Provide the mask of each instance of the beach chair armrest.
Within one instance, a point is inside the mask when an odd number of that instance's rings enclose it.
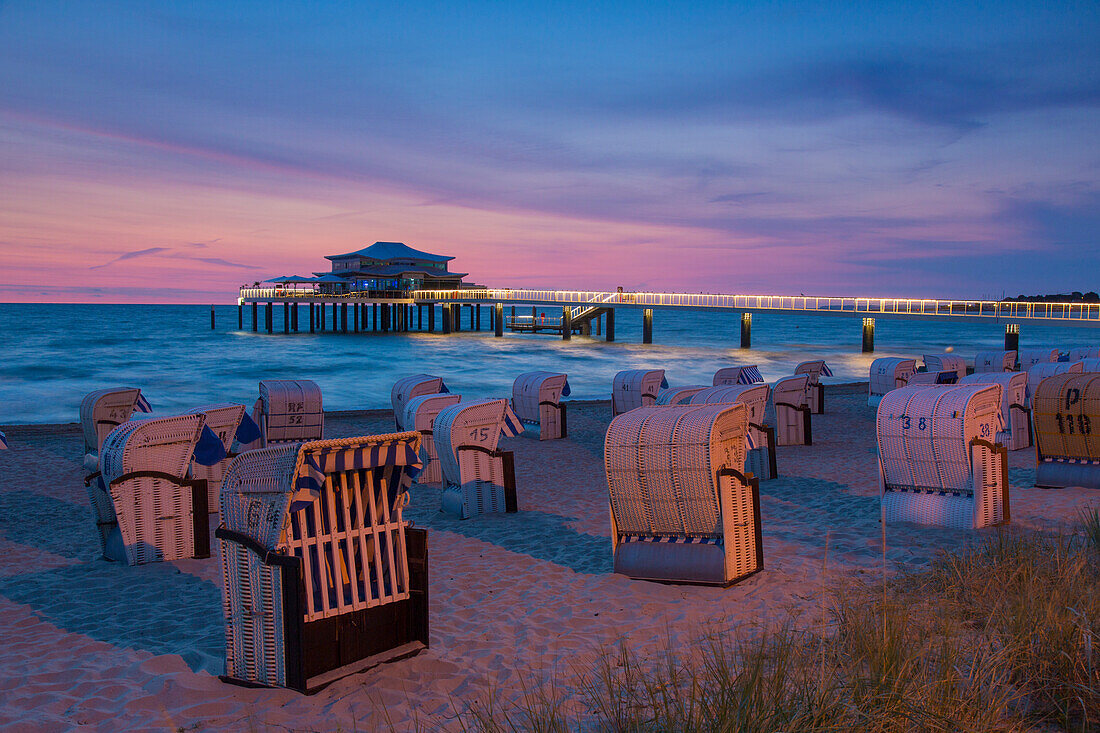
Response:
[[[795,405],[790,403],[782,402],[777,402],[773,404],[777,407],[782,406],[804,412],[807,412],[811,409],[807,406],[803,406]]]
[[[731,477],[738,479],[743,484],[748,484],[749,480],[743,473],[731,467],[727,467],[723,466],[716,471],[716,478]]]
[[[491,450],[479,445],[460,445],[455,449],[456,456],[463,451],[472,451],[484,453],[494,457],[498,457],[502,455],[502,451],[498,450]]]
[[[92,481],[102,476],[102,471],[97,471],[90,474],[84,478],[84,485],[87,487],[91,485]]]
[[[229,529],[223,526],[215,528],[215,538],[238,544],[255,553],[265,565],[278,566],[298,566],[301,562],[300,558],[290,555],[280,553],[274,550],[270,550],[264,547],[258,542],[247,535]]]
[[[560,403],[556,401],[543,400],[538,403],[540,407],[542,406],[559,407]]]
[[[123,482],[137,478],[160,478],[181,485],[188,484],[192,482],[170,473],[152,470],[141,470],[123,474],[114,479],[110,483],[111,488]]]

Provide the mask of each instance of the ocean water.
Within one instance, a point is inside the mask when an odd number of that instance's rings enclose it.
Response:
[[[861,354],[861,321],[850,317],[756,313],[753,317],[752,349],[739,349],[739,316],[713,311],[654,311],[654,344],[641,344],[641,311],[620,310],[616,319],[616,341],[574,336],[569,342],[552,335],[507,334],[497,339],[488,328],[488,308],[483,311],[481,332],[467,330],[446,336],[439,333],[281,333],[282,308],[274,308],[276,333],[251,332],[247,307],[244,330],[237,329],[237,306],[218,306],[216,331],[209,328],[209,306],[0,304],[0,328],[5,346],[0,364],[0,424],[76,422],[81,398],[90,390],[113,386],[139,386],[157,412],[177,411],[216,401],[254,402],[259,380],[267,378],[309,378],[321,385],[326,410],[390,408],[390,386],[401,376],[422,371],[443,376],[452,391],[470,397],[510,397],[512,380],[521,372],[537,369],[568,372],[573,399],[608,399],[614,373],[629,368],[664,368],[671,385],[709,384],[717,367],[747,363],[757,363],[768,382],[791,373],[798,361],[824,357],[836,375],[825,382],[866,381],[872,358],[942,353],[950,346],[956,354],[972,358],[976,351],[1003,348],[1003,323],[961,323],[876,319],[876,353]],[[1067,347],[1100,344],[1100,330],[1022,323],[1020,347]],[[308,315],[303,307],[299,324],[308,328]]]

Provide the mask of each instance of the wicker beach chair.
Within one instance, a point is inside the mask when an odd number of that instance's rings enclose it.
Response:
[[[1003,372],[1012,372],[1015,368],[1017,353],[1014,349],[1007,351],[987,351],[979,352],[975,355],[974,364],[974,373]]]
[[[1009,522],[1007,450],[992,440],[1000,428],[1001,390],[999,384],[967,384],[900,388],[885,395],[878,408],[876,426],[879,451],[882,516],[885,522],[906,522],[966,529],[1002,524]]]
[[[416,477],[419,484],[440,483],[442,476],[439,459],[435,444],[434,423],[439,412],[460,402],[461,395],[449,393],[416,395],[404,403],[404,413],[400,423],[421,434],[420,456],[423,464],[422,472]]]
[[[8,440],[3,432],[0,432],[0,450],[4,450],[8,449]]]
[[[279,686],[312,693],[335,680],[377,664],[417,653],[428,646],[427,531],[408,527],[402,516],[409,486],[419,466],[419,434],[407,433],[309,442],[245,452],[235,458],[226,473],[220,497],[222,524],[214,533],[220,543],[226,651],[225,681],[249,685]]]
[[[433,430],[443,478],[442,509],[466,519],[485,512],[517,512],[514,460],[513,452],[497,450],[500,436],[514,437],[522,431],[522,425],[506,399],[465,402],[446,408],[437,415]]]
[[[692,405],[705,404],[743,404],[747,407],[746,450],[746,462],[743,470],[763,480],[778,478],[776,459],[776,442],[774,429],[764,424],[764,420],[770,389],[767,384],[751,384],[749,385],[727,385],[710,387],[692,395],[688,403]]]
[[[1082,371],[1086,373],[1093,372],[1100,372],[1100,358],[1087,358],[1079,361],[1082,366]]]
[[[405,414],[405,405],[411,398],[422,395],[449,393],[448,389],[441,377],[425,374],[415,374],[397,380],[391,390],[391,401],[395,421],[399,430],[410,430],[414,429],[411,425],[405,426],[401,422]]]
[[[535,371],[520,374],[513,383],[512,409],[523,423],[538,426],[540,440],[560,439],[567,436],[567,414],[566,405],[560,402],[561,398],[571,393],[566,374],[540,371]]]
[[[967,372],[967,366],[965,358],[960,356],[945,354],[937,355],[924,355],[923,359],[926,371],[931,372],[955,372],[958,377],[966,376]]]
[[[1100,373],[1064,373],[1045,378],[1037,385],[1032,402],[1037,455],[1036,486],[1047,488],[1077,486],[1100,490]]]
[[[702,405],[645,407],[616,416],[609,427],[605,439],[605,466],[609,491],[614,571],[632,578],[668,582],[728,585],[763,568],[758,481],[743,474],[748,410],[743,404]]]
[[[895,389],[905,386],[916,371],[916,361],[912,359],[886,357],[873,360],[870,368],[868,405],[874,407],[878,405],[884,395]]]
[[[642,406],[651,406],[655,404],[660,389],[669,387],[663,370],[629,370],[618,372],[613,379],[612,401],[613,415],[617,415]]]
[[[959,380],[958,384],[1000,384],[1002,392],[1001,417],[1003,428],[996,436],[996,442],[1004,446],[1010,451],[1018,450],[1030,447],[1033,441],[1032,437],[1031,410],[1026,406],[1027,376],[1024,372],[984,372],[970,375]]]
[[[84,455],[83,462],[86,479],[99,471],[99,455],[102,444],[107,435],[119,425],[130,420],[135,410],[148,413],[150,409],[139,388],[111,388],[93,391],[83,398],[80,409],[80,419],[84,442]]]
[[[218,500],[222,480],[230,462],[236,454],[233,450],[235,444],[239,442],[247,444],[259,437],[259,430],[246,412],[244,405],[229,403],[220,403],[192,409],[188,413],[200,413],[205,415],[205,425],[217,436],[224,450],[224,457],[212,465],[203,465],[202,461],[194,460],[191,469],[191,478],[206,481],[208,496],[207,508],[210,513],[218,513]],[[246,422],[245,427],[242,435],[242,421]]]
[[[1076,347],[1068,349],[1065,361],[1073,362],[1080,361],[1087,359],[1100,359],[1100,347]]]
[[[1058,362],[1059,357],[1059,353],[1058,349],[1044,348],[1035,348],[1031,349],[1022,349],[1018,351],[1019,371],[1027,371],[1033,365],[1044,363]]]
[[[1083,362],[1058,362],[1048,363],[1044,362],[1035,364],[1026,369],[1027,377],[1027,390],[1025,398],[1026,407],[1032,407],[1032,398],[1038,386],[1044,378],[1065,373],[1081,373],[1085,372]]]
[[[191,414],[125,422],[110,433],[103,443],[100,463],[101,473],[86,482],[105,557],[135,565],[167,560],[209,556],[209,532],[206,485],[204,481],[189,478],[188,473],[199,441],[204,432],[205,415]]]
[[[261,439],[248,447],[264,447],[281,443],[321,440],[323,436],[324,416],[321,389],[311,380],[264,380],[259,383],[260,396],[252,410],[252,419],[261,429]]]
[[[809,405],[809,377],[806,373],[777,380],[772,389],[772,398],[776,416],[776,443],[781,446],[798,445],[812,445],[811,411]]]
[[[811,360],[799,363],[794,370],[794,375],[807,374],[810,378],[809,382],[810,398],[810,408],[812,414],[824,414],[824,386],[820,381],[821,376],[832,377],[833,373],[824,360]]]
[[[687,404],[691,396],[708,388],[703,386],[686,386],[682,387],[674,387],[662,388],[659,392],[655,405],[660,406],[665,406],[683,404]]]
[[[716,386],[740,384],[746,384],[763,383],[764,379],[757,365],[742,365],[744,366],[725,367],[716,371],[713,378],[712,385]]]
[[[914,372],[909,378],[907,382],[907,386],[926,385],[934,385],[953,384],[957,382],[959,376],[957,371],[952,370],[950,371],[934,371]]]

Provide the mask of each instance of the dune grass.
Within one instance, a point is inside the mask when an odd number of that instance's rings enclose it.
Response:
[[[988,536],[970,548],[943,553],[926,570],[871,585],[850,584],[824,599],[821,620],[796,619],[768,628],[713,629],[703,634],[689,649],[665,647],[656,654],[642,654],[622,644],[598,653],[594,663],[547,688],[528,683],[517,702],[505,704],[495,697],[465,710],[459,719],[469,731],[772,731],[951,731],[1100,730],[1100,514],[1092,508],[1083,516],[1080,531],[1053,536],[1004,530]]]

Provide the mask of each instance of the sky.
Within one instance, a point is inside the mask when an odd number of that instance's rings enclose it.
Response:
[[[812,3],[794,2],[487,2],[483,3],[73,2],[0,1],[0,301],[231,303],[244,282],[329,269],[323,255],[347,252],[383,239],[454,257],[453,268],[488,286],[773,294],[979,298],[1100,288],[1100,2]]]

